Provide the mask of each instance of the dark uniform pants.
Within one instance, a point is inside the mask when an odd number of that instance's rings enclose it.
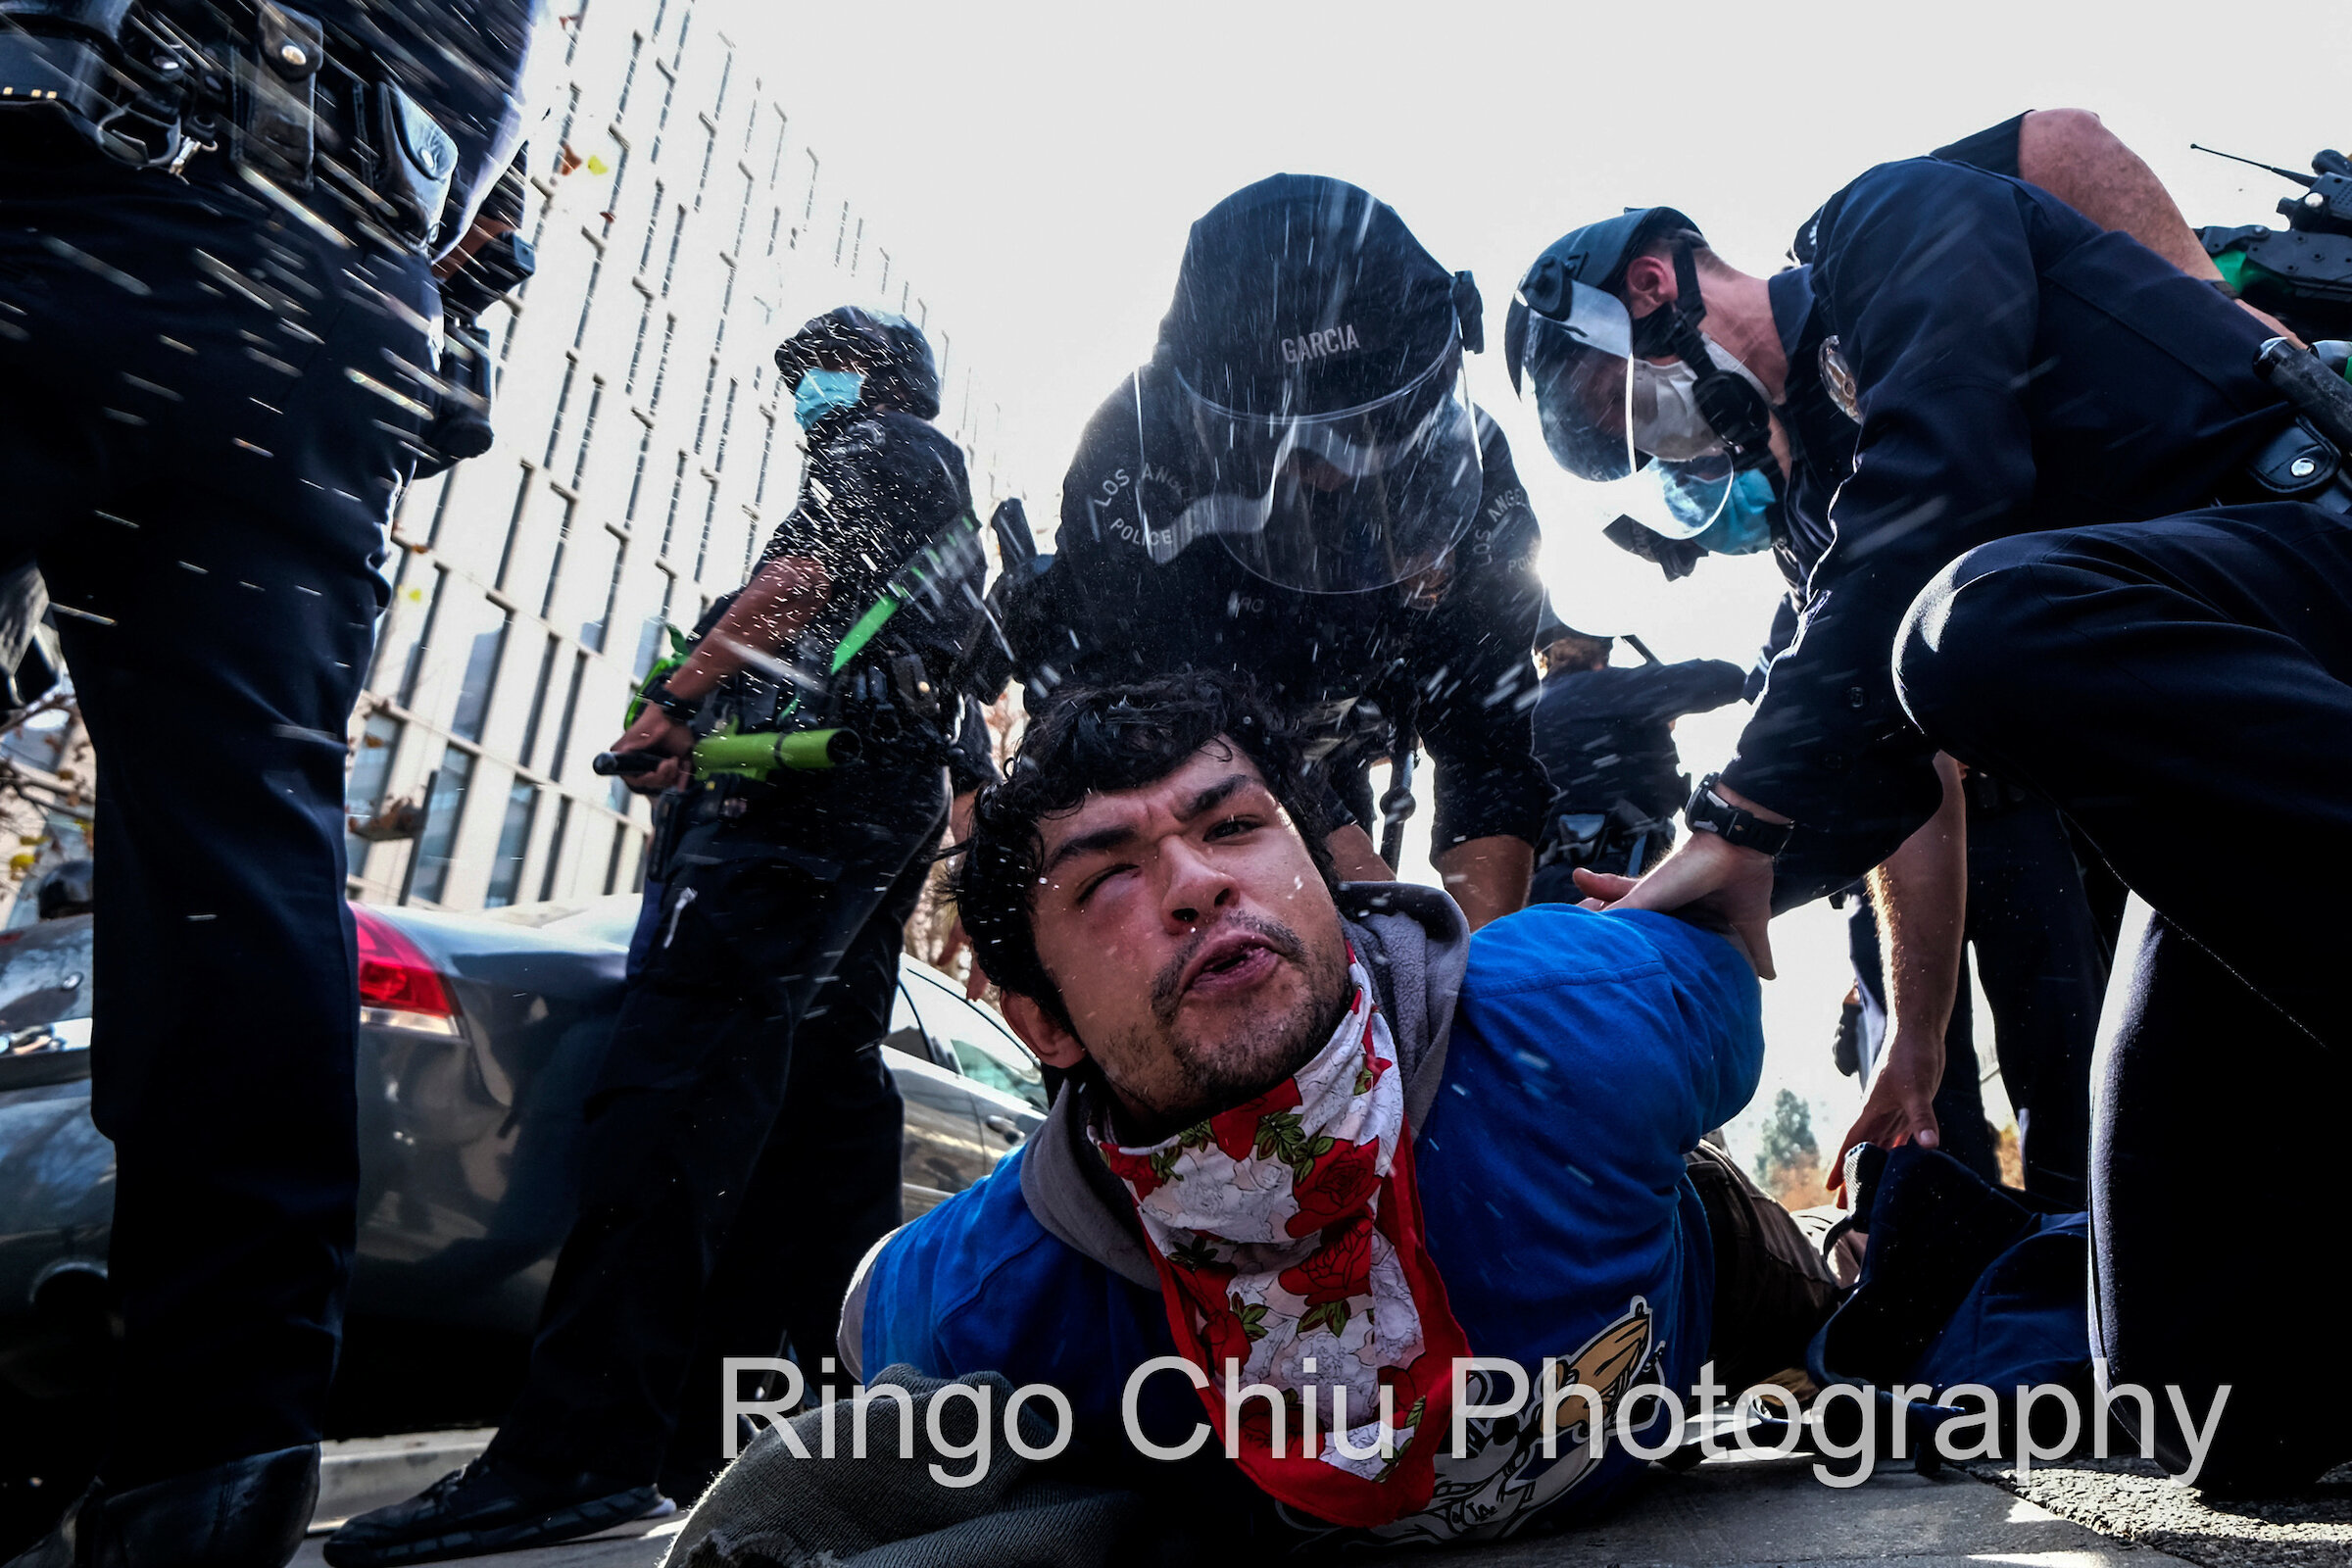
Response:
[[[336,1353],[355,1228],[355,941],[344,898],[344,734],[387,588],[378,571],[386,523],[420,421],[412,409],[365,386],[418,391],[402,367],[428,363],[423,322],[439,313],[424,262],[336,246],[223,184],[217,157],[200,159],[187,181],[120,170],[96,156],[72,169],[0,161],[0,568],[37,561],[56,604],[73,680],[98,755],[92,1112],[118,1157],[110,1275],[123,1313],[122,1389],[103,1473],[117,1488],[317,1440]]]
[[[2160,1453],[2177,1470],[2186,1455],[2161,1386],[2175,1383],[2201,1418],[2223,1383],[2231,1389],[2202,1484],[2281,1489],[2352,1456],[2352,1438],[2324,1381],[2344,1321],[2339,1266],[2352,1238],[2336,1126],[2352,1092],[2352,994],[2344,990],[2345,898],[2352,867],[2352,527],[2319,509],[2278,503],[2015,538],[1962,556],[1920,595],[1894,651],[1905,707],[1938,747],[2055,801],[2160,918],[2150,940],[2118,962],[2132,978],[2106,1023],[2092,1161],[2095,1336],[2116,1380],[2158,1389]],[[2262,857],[2223,853],[2234,844],[2264,844]]]
[[[2028,800],[1984,809],[1972,800],[1968,815],[1967,945],[1973,949],[1994,1027],[1994,1048],[2006,1091],[2017,1113],[2026,1190],[2071,1208],[2086,1207],[2091,1058],[2107,966],[2102,942],[2064,820],[2053,808]],[[1994,1144],[1985,1121],[1974,1031],[1974,1003],[1964,973],[1946,1032],[1945,1073],[1934,1101],[1943,1150],[1991,1184],[2002,1180]],[[1867,1082],[1884,1042],[1886,986],[1875,916],[1865,897],[1849,915],[1849,947],[1866,1006],[1861,1075]]]
[[[714,838],[689,831],[665,889],[665,905],[641,975],[626,995],[604,1070],[587,1105],[580,1212],[560,1255],[532,1351],[527,1386],[492,1443],[491,1455],[547,1480],[588,1473],[624,1487],[654,1483],[668,1449],[709,1290],[784,1102],[797,1041],[812,1005],[911,860],[937,839],[947,806],[942,768],[870,760],[850,771],[792,779],[787,797]]]
[[[875,1243],[903,1222],[904,1104],[879,1044],[889,1030],[906,924],[919,900],[933,862],[918,853],[860,930],[796,1037],[782,1110],[762,1150],[709,1289],[678,1408],[677,1426],[660,1478],[662,1490],[685,1506],[700,1494],[726,1462],[732,1430],[723,1411],[725,1356],[778,1356],[787,1343],[811,1391],[826,1382],[824,1359],[833,1356],[842,1306],[858,1263]]]

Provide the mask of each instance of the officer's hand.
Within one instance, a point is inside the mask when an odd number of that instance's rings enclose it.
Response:
[[[684,787],[690,780],[691,769],[686,758],[694,743],[692,731],[672,720],[664,710],[649,705],[610,749],[614,752],[649,751],[666,754],[671,759],[648,773],[621,776],[625,787],[638,794],[657,795],[668,789]]]
[[[1868,1144],[1890,1149],[1911,1141],[1931,1150],[1939,1145],[1939,1129],[1931,1103],[1944,1070],[1945,1047],[1941,1036],[1899,1033],[1889,1037],[1880,1066],[1860,1113],[1839,1144],[1826,1185],[1845,1201],[1842,1190],[1845,1154],[1857,1145]]]
[[[1758,851],[1731,846],[1715,833],[1692,832],[1664,862],[1637,882],[1579,869],[1574,874],[1578,887],[1601,907],[1690,913],[1718,927],[1739,947],[1762,979],[1776,977],[1767,932],[1773,880],[1773,858]]]

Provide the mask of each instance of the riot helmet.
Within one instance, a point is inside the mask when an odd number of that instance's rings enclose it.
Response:
[[[1390,208],[1357,187],[1330,177],[1278,174],[1227,197],[1193,226],[1154,357],[1177,403],[1175,466],[1196,478],[1193,498],[1176,516],[1144,516],[1146,550],[1162,565],[1208,535],[1251,572],[1288,589],[1324,593],[1373,591],[1414,578],[1440,564],[1475,518],[1483,487],[1476,413],[1464,385],[1464,354],[1484,348],[1479,298],[1468,273],[1447,273]],[[1146,464],[1164,462],[1146,429]]]
[[[831,353],[856,360],[863,370],[860,404],[904,412],[925,419],[936,417],[941,406],[941,378],[936,361],[923,331],[904,316],[844,305],[811,319],[777,348],[774,359],[786,389],[796,387],[802,377]]]
[[[1516,391],[1523,373],[1532,384],[1546,446],[1560,466],[1586,479],[1609,483],[1643,471],[1654,488],[1654,504],[1627,504],[1641,524],[1672,539],[1691,538],[1717,522],[1742,471],[1761,466],[1769,456],[1770,401],[1755,373],[1699,330],[1706,311],[1692,255],[1706,243],[1690,218],[1670,207],[1636,210],[1572,231],[1545,250],[1522,278],[1505,323],[1505,359]],[[1677,278],[1677,299],[1636,321],[1620,297],[1630,262],[1663,243]]]

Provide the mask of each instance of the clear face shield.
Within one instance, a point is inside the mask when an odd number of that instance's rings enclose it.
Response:
[[[1202,492],[1173,519],[1146,518],[1145,545],[1152,560],[1162,565],[1209,535],[1252,573],[1285,588],[1311,593],[1354,593],[1391,587],[1436,567],[1471,525],[1483,493],[1482,457],[1458,340],[1409,384],[1376,401],[1331,414],[1257,414],[1226,408],[1176,378],[1195,449],[1190,466],[1205,477]]]
[[[1698,408],[1695,372],[1684,363],[1653,364],[1632,352],[1633,323],[1623,303],[1605,291],[1571,282],[1568,316],[1563,318],[1528,312],[1524,355],[1547,449],[1562,467],[1582,478],[1613,487],[1609,504],[1663,538],[1687,539],[1703,532],[1723,516],[1739,477],[1732,455]],[[1706,345],[1716,365],[1762,388],[1745,367],[1711,342]]]

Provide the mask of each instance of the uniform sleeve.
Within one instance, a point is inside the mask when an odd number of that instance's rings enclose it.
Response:
[[[1533,751],[1532,711],[1541,690],[1530,651],[1542,605],[1542,589],[1534,567],[1540,530],[1499,430],[1489,424],[1483,454],[1487,481],[1479,515],[1457,550],[1460,576],[1438,609],[1419,656],[1421,736],[1436,765],[1433,854],[1480,837],[1508,836],[1537,844],[1552,790]]]
[[[1642,677],[1642,715],[1660,721],[1669,721],[1687,714],[1709,711],[1740,699],[1746,674],[1737,665],[1718,660],[1692,660],[1672,664],[1647,666],[1632,672]]]
[[[2023,403],[2036,329],[2038,279],[2018,186],[1959,166],[1920,160],[1871,171],[1825,209],[1815,276],[1863,393],[1855,467],[1830,507],[1835,541],[1814,568],[1796,640],[1775,662],[1726,779],[1736,790],[1798,822],[1778,873],[1775,904],[1786,908],[1842,885],[1882,859],[1934,811],[1938,796],[1929,742],[1910,725],[1897,700],[1891,667],[1893,638],[1915,595],[1949,560],[2003,533],[2035,485],[2032,436]]]

